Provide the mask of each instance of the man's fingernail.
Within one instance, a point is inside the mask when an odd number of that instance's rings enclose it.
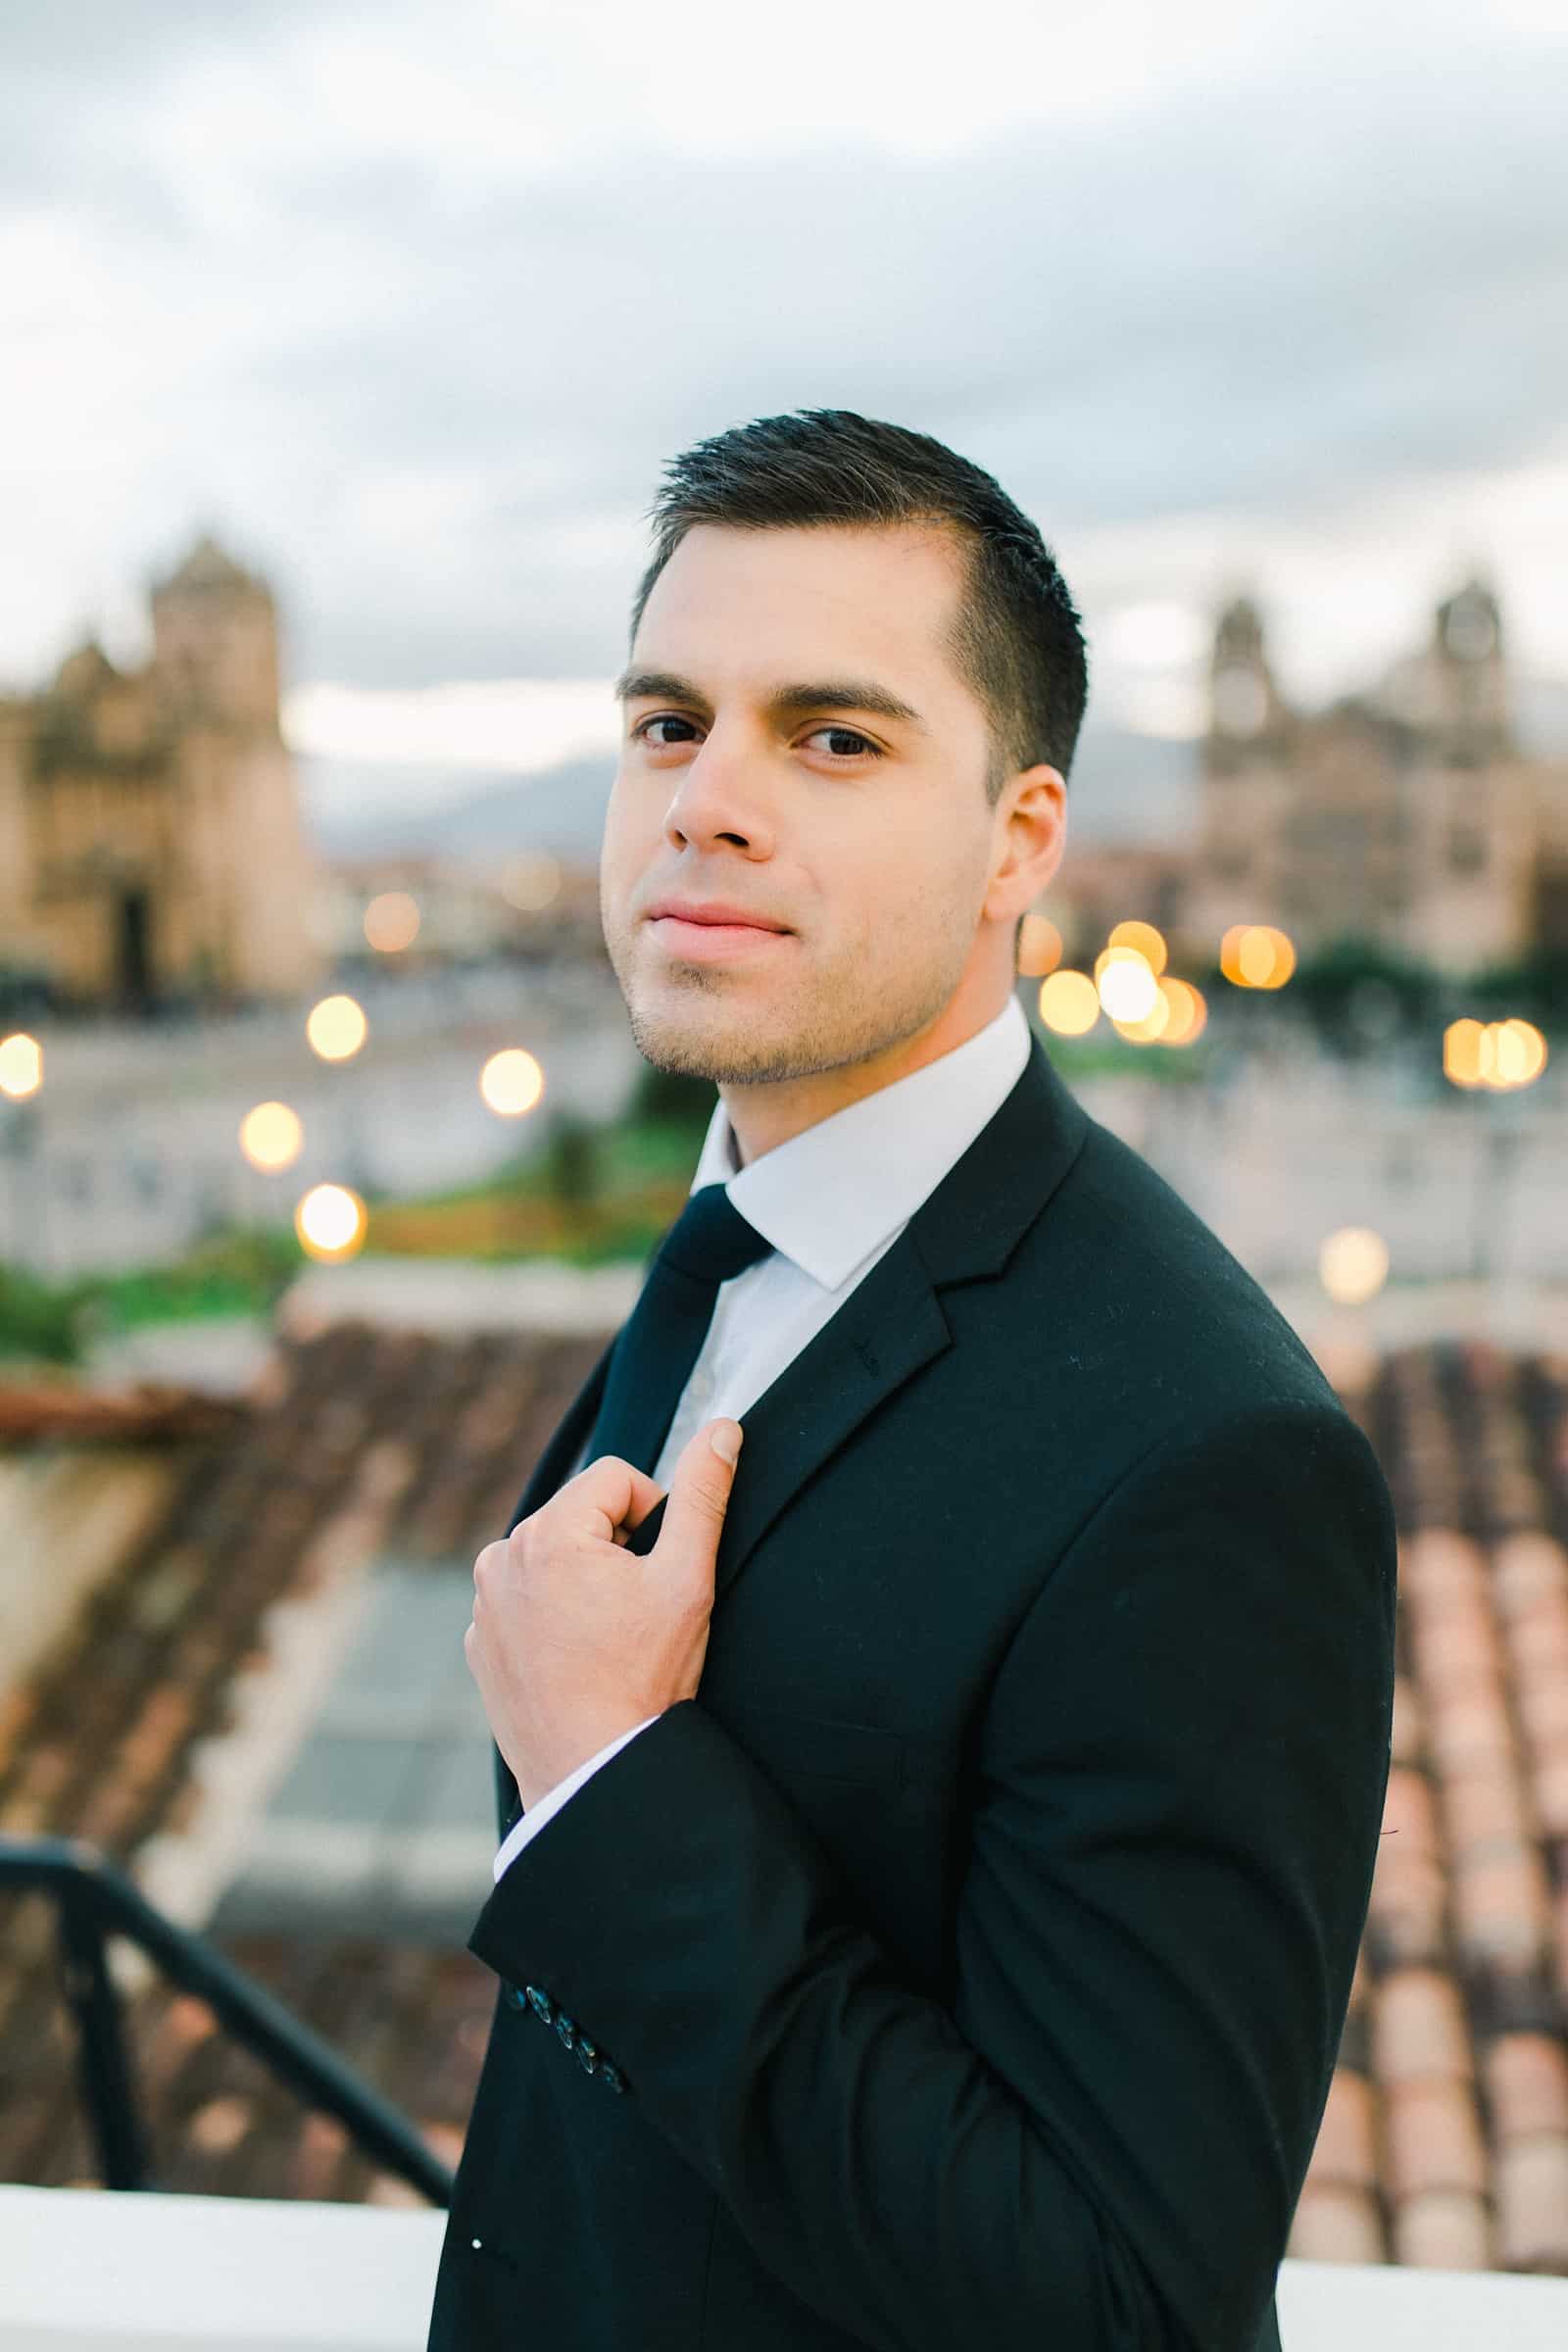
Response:
[[[713,1450],[723,1461],[732,1466],[736,1463],[744,1433],[738,1424],[725,1423],[716,1426],[711,1434],[710,1443]]]

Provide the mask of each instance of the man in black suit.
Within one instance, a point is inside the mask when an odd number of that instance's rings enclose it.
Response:
[[[1222,1245],[1144,1160],[1083,1110],[1029,1033],[1014,993],[1016,924],[1059,865],[1086,669],[1077,613],[1040,534],[990,476],[927,437],[840,410],[764,419],[701,444],[671,466],[632,623],[624,736],[602,862],[605,931],[640,1048],[654,1063],[716,1080],[719,1097],[690,1200],[628,1323],[551,1441],[507,1536],[479,1553],[467,1653],[495,1732],[502,1851],[469,1946],[502,1980],[436,2283],[430,2346],[578,2352],[1259,2352],[1278,2345],[1273,2287],[1331,2080],[1370,1887],[1391,1746],[1395,1592],[1394,1515],[1374,1454],[1297,1337]]]

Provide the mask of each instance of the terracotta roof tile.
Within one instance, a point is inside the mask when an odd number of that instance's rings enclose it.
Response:
[[[1355,2264],[1382,2264],[1390,2259],[1386,2231],[1378,2199],[1368,2191],[1335,2181],[1319,2181],[1309,2177],[1297,2206],[1288,2247],[1289,2255],[1299,2260]]]
[[[1393,2260],[1399,2265],[1452,2270],[1490,2270],[1497,2267],[1491,2215],[1487,2201],[1477,2194],[1450,2188],[1437,2188],[1415,2193],[1400,2204],[1395,2212],[1392,2230]]]
[[[1494,2165],[1500,2264],[1507,2269],[1568,2275],[1568,2133],[1554,2132],[1509,2144],[1498,2151]]]
[[[1446,1971],[1433,1967],[1401,1967],[1385,1977],[1373,1996],[1373,2049],[1377,2074],[1389,2087],[1416,2078],[1438,2075],[1469,2080],[1475,2069],[1463,2004],[1455,1981]]]
[[[1485,2093],[1490,2107],[1493,2136],[1498,2145],[1539,2134],[1568,2135],[1568,2051],[1561,2040],[1542,2032],[1500,2034],[1486,2051],[1483,2063]]]
[[[1420,2078],[1387,2083],[1383,2113],[1389,2191],[1396,2207],[1404,2200],[1431,2189],[1457,2189],[1481,2195],[1487,2187],[1488,2166],[1476,2101],[1469,2085],[1451,2077],[1428,2074]]]
[[[1378,2183],[1378,2131],[1377,2096],[1369,2079],[1342,2063],[1336,2070],[1311,2163],[1310,2177],[1315,2186],[1327,2182],[1372,2191]]]

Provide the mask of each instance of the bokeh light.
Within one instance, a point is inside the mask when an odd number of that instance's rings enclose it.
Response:
[[[240,1125],[239,1138],[244,1156],[255,1167],[265,1170],[279,1170],[292,1164],[299,1155],[303,1141],[302,1121],[291,1107],[281,1102],[270,1101],[256,1105],[246,1114]]]
[[[1520,1018],[1510,1018],[1496,1025],[1494,1033],[1493,1085],[1521,1086],[1532,1083],[1545,1066],[1548,1051],[1544,1035],[1533,1024]]]
[[[15,1032],[0,1040],[0,1092],[15,1100],[23,1100],[37,1092],[43,1082],[43,1051],[37,1040],[26,1032]]]
[[[1450,1022],[1444,1034],[1444,1071],[1451,1083],[1466,1090],[1482,1087],[1503,1092],[1531,1084],[1544,1069],[1549,1053],[1544,1035],[1534,1024],[1516,1017],[1487,1025],[1469,1017]]]
[[[1170,1022],[1171,1010],[1169,1002],[1157,983],[1148,1011],[1141,1019],[1134,1021],[1115,1020],[1113,1024],[1119,1034],[1130,1043],[1145,1045],[1158,1043]]]
[[[1326,1236],[1319,1250],[1319,1278],[1329,1297],[1341,1304],[1358,1304],[1367,1301],[1383,1288],[1389,1270],[1390,1254],[1384,1238],[1368,1227],[1344,1227]]]
[[[1134,919],[1117,923],[1108,934],[1108,945],[1129,947],[1140,955],[1156,976],[1164,972],[1168,956],[1167,942],[1155,926],[1143,921]]]
[[[1043,977],[1054,971],[1060,963],[1065,945],[1057,926],[1043,914],[1033,912],[1023,915],[1019,930],[1017,970],[1024,977]]]
[[[1296,970],[1297,956],[1293,943],[1285,933],[1274,926],[1238,924],[1227,930],[1220,945],[1220,966],[1224,977],[1238,987],[1268,990],[1283,987]]]
[[[362,1046],[368,1032],[368,1021],[363,1009],[354,998],[340,994],[321,999],[307,1016],[306,1030],[308,1041],[318,1055],[326,1060],[342,1060],[351,1057]]]
[[[488,1107],[502,1115],[514,1116],[525,1114],[537,1104],[544,1091],[544,1073],[536,1057],[523,1049],[506,1049],[492,1055],[484,1064],[479,1077],[479,1091]]]
[[[1063,1035],[1083,1035],[1093,1029],[1100,1017],[1101,1000],[1095,981],[1089,974],[1071,969],[1058,969],[1043,981],[1039,996],[1039,1012],[1043,1023],[1054,1032]]]
[[[365,937],[371,948],[385,954],[399,953],[412,945],[419,931],[420,917],[417,904],[410,893],[398,890],[380,893],[369,902],[364,916]]]
[[[1144,956],[1132,946],[1112,945],[1103,950],[1095,963],[1095,978],[1102,1007],[1117,1024],[1140,1024],[1148,1018],[1158,997],[1158,981]]]
[[[1444,1039],[1444,1072],[1454,1085],[1471,1089],[1481,1084],[1484,1025],[1476,1019],[1467,1017],[1453,1021],[1446,1028]]]
[[[1183,1046],[1191,1044],[1200,1035],[1206,1023],[1207,1007],[1200,991],[1192,984],[1170,976],[1161,976],[1158,986],[1169,1009],[1169,1016],[1158,1042],[1167,1046]]]
[[[351,1189],[331,1182],[313,1186],[301,1199],[295,1210],[295,1228],[303,1250],[314,1259],[330,1262],[352,1257],[363,1246],[368,1218],[363,1198]]]

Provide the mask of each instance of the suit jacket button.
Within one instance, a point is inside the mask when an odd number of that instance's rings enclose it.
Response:
[[[599,2059],[597,2048],[588,2036],[579,2033],[576,2041],[576,2053],[586,2073],[592,2076],[596,2071]]]
[[[556,2031],[565,2048],[569,2050],[573,2047],[576,2029],[575,2024],[564,2011],[557,2009],[555,2020]]]
[[[616,2092],[625,2092],[625,2080],[619,2070],[609,2059],[601,2059],[598,2069],[599,2079],[605,2082]]]
[[[555,2014],[551,2000],[542,1988],[532,1984],[524,1986],[525,1997],[538,2017],[548,2025],[553,2022]]]

